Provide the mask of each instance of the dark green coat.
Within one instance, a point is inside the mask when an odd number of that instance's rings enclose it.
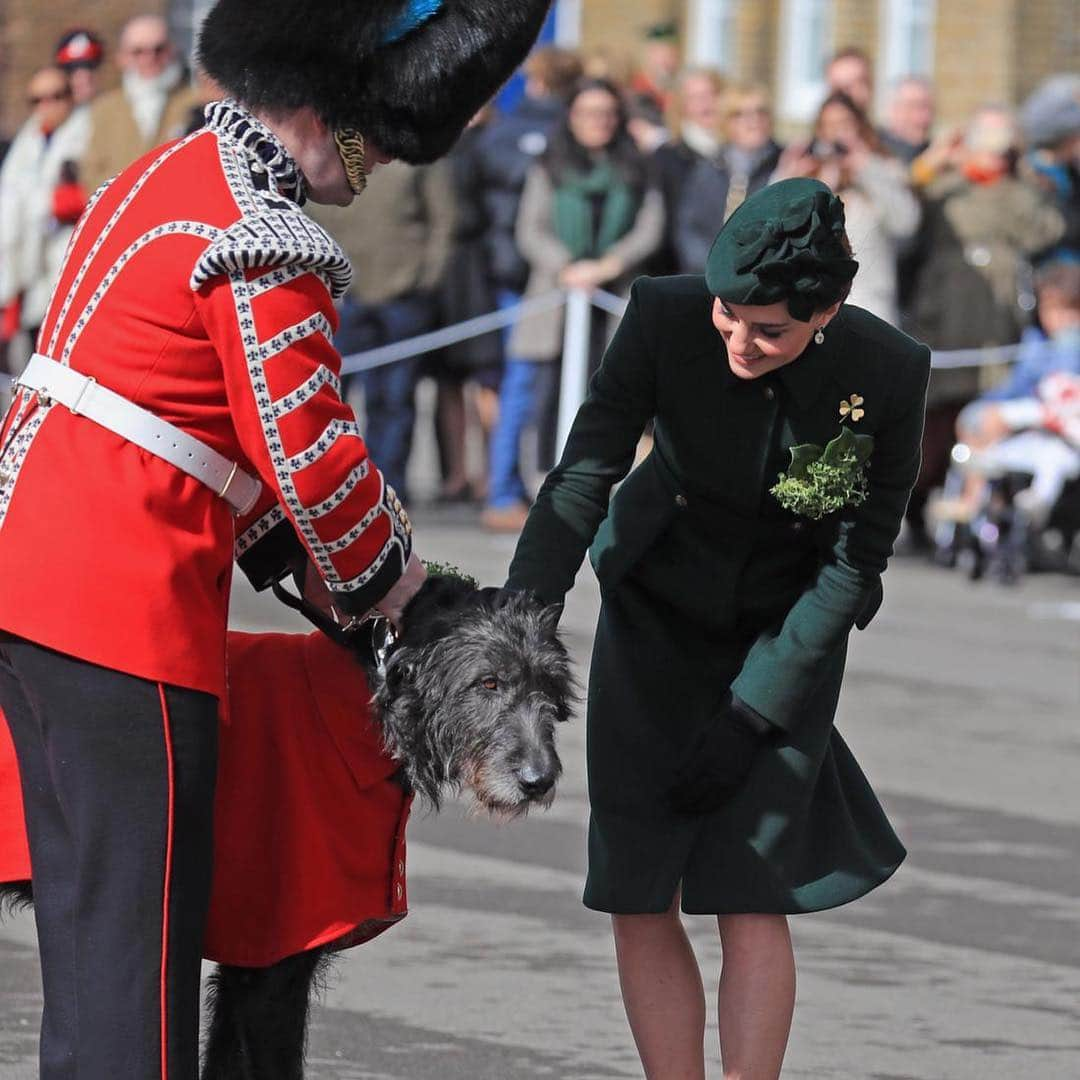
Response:
[[[592,811],[586,905],[605,911],[630,913],[666,911],[681,880],[683,910],[696,913],[799,912],[834,906],[858,897],[890,876],[905,854],[866,780],[833,725],[850,629],[867,625],[881,602],[881,580],[918,467],[929,350],[860,308],[844,306],[826,330],[826,340],[775,373],[744,382],[730,372],[702,276],[638,280],[630,304],[574,424],[563,458],[542,487],[517,547],[509,581],[555,603],[564,599],[588,547],[603,594],[588,691],[589,782]],[[685,817],[667,810],[664,797],[683,752],[700,724],[710,722],[727,687],[784,731],[784,739],[760,755],[745,785],[729,803],[709,816]],[[840,431],[840,403],[854,393],[863,396],[865,413],[853,430],[875,436],[866,503],[822,524],[796,518],[778,505],[768,491],[789,461],[788,446],[806,442],[825,444]],[[640,434],[655,417],[655,449],[609,500],[611,488],[628,473]]]

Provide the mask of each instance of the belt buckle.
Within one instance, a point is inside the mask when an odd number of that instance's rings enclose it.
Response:
[[[94,377],[88,376],[83,383],[75,400],[69,408],[70,413],[77,416],[81,415],[80,410],[81,403],[84,397],[96,382]]]

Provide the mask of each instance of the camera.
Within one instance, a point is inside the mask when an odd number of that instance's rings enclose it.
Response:
[[[849,147],[842,142],[832,142],[816,138],[811,142],[808,152],[811,156],[820,161],[824,161],[832,159],[845,157],[849,151]]]

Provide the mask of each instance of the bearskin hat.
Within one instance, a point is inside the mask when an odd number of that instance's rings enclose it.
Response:
[[[476,111],[491,98],[526,55],[541,27],[551,0],[270,0],[218,0],[203,23],[198,46],[198,64],[226,91],[250,108],[281,112],[310,105],[331,128],[355,128],[393,156],[414,164],[434,160],[447,152]]]

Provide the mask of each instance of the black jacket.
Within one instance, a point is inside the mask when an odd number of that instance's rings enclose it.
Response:
[[[498,117],[490,123],[479,138],[475,149],[477,164],[476,180],[481,189],[487,228],[485,243],[491,276],[497,288],[522,292],[528,277],[528,266],[517,250],[514,237],[518,208],[528,169],[546,148],[550,132],[563,115],[564,107],[559,99],[523,97],[513,112]]]
[[[727,156],[723,151],[715,162],[700,160],[692,169],[683,186],[682,194],[675,212],[674,243],[680,273],[703,273],[707,254],[725,219],[725,210],[733,177]],[[776,167],[781,151],[779,144],[771,143],[744,182],[746,187],[744,198],[765,186]]]

